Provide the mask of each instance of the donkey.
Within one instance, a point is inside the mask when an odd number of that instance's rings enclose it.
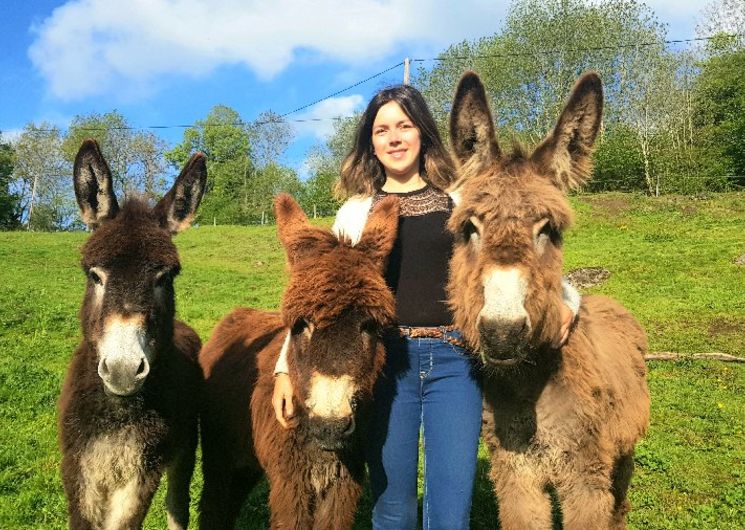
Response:
[[[592,148],[602,120],[602,86],[599,76],[590,72],[579,79],[554,129],[530,155],[518,146],[512,154],[501,154],[484,88],[476,74],[468,73],[461,79],[452,107],[450,131],[459,173],[453,192],[455,206],[448,226],[456,237],[447,292],[456,324],[484,364],[484,425],[482,433],[491,455],[491,478],[499,503],[499,514],[503,530],[523,529],[542,530],[552,528],[552,511],[548,493],[558,495],[565,529],[626,529],[627,491],[633,469],[634,446],[645,432],[649,421],[649,398],[643,354],[648,350],[644,331],[630,313],[613,300],[600,296],[584,296],[574,330],[564,347],[551,346],[560,329],[562,233],[571,223],[573,214],[564,192],[585,182],[590,177]]]
[[[167,513],[170,530],[187,528],[189,515],[189,486],[193,470],[197,442],[198,400],[201,375],[196,359],[201,343],[195,331],[174,318],[175,309],[173,280],[180,270],[179,256],[170,236],[188,227],[202,197],[206,179],[205,157],[198,153],[190,159],[170,190],[153,209],[145,201],[130,197],[120,209],[112,188],[112,175],[95,140],[85,140],[74,161],[74,188],[82,217],[93,232],[82,248],[82,266],[88,280],[80,315],[83,338],[72,359],[59,399],[59,440],[62,453],[61,473],[68,502],[71,529],[140,529],[165,468],[168,474]]]
[[[246,495],[266,472],[270,488],[271,528],[305,529],[350,529],[364,480],[363,448],[366,410],[386,353],[378,335],[383,327],[394,322],[395,301],[383,278],[384,265],[395,240],[398,222],[398,204],[395,198],[381,200],[371,213],[359,242],[353,245],[346,237],[338,238],[328,230],[311,226],[302,210],[289,195],[278,195],[275,206],[279,237],[286,252],[290,276],[280,314],[239,308],[220,321],[198,357],[205,379],[204,409],[201,415],[204,487],[201,503],[200,527],[204,529],[232,529]],[[275,418],[271,404],[275,364],[283,346],[287,352],[289,374],[294,387],[296,416],[290,429],[283,429]]]

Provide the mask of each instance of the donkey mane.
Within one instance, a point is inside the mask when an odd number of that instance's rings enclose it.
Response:
[[[155,259],[162,266],[179,267],[179,259],[177,251],[166,228],[161,225],[157,215],[147,201],[139,197],[129,197],[116,215],[99,226],[93,236],[88,239],[82,248],[83,257],[81,263],[85,267],[108,263],[134,262],[139,261],[145,256]]]
[[[312,315],[314,324],[319,330],[337,321],[341,315],[356,307],[363,308],[376,322],[390,322],[390,315],[395,314],[395,308],[392,297],[388,295],[387,287],[382,276],[367,275],[363,278],[359,275],[360,265],[364,262],[368,263],[368,269],[372,264],[372,259],[345,238],[337,239],[333,234],[319,229],[310,229],[308,234],[302,234],[301,238],[323,235],[325,246],[323,250],[324,259],[319,260],[317,256],[299,260],[294,267],[291,280],[283,298],[282,312],[286,327],[291,328],[300,318],[307,318]]]

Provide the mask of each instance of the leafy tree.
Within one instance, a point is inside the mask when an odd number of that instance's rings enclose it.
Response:
[[[745,0],[716,0],[707,4],[702,11],[703,19],[697,27],[697,34],[702,37],[716,36],[707,50],[714,53],[734,51],[745,46]]]
[[[711,178],[717,181],[717,176],[729,176],[729,183],[741,186],[745,185],[745,76],[745,48],[730,53],[715,55],[702,63],[701,72],[696,82],[694,99],[696,132],[701,148],[700,154],[706,161],[706,167]]]
[[[285,192],[297,197],[301,195],[303,186],[293,170],[275,163],[271,163],[259,169],[252,175],[249,200],[246,213],[246,222],[265,224],[273,215],[272,205],[274,197],[281,192]]]
[[[208,181],[205,195],[197,215],[197,220],[208,223],[233,224],[248,223],[251,197],[250,181],[254,171],[254,164],[251,158],[251,130],[234,109],[226,106],[214,106],[205,119],[185,131],[182,142],[166,153],[166,159],[178,170],[188,159],[191,154],[198,151],[205,153],[208,160]]]
[[[538,142],[553,125],[566,97],[579,74],[587,70],[597,70],[603,78],[606,102],[603,139],[608,152],[620,153],[620,148],[610,146],[608,142],[636,140],[634,150],[641,155],[641,170],[647,190],[654,194],[659,191],[661,175],[655,172],[655,160],[661,156],[659,134],[678,124],[670,121],[671,105],[681,103],[669,95],[678,89],[677,58],[665,48],[666,30],[648,7],[635,0],[514,0],[511,6],[502,31],[474,42],[465,41],[454,45],[442,52],[434,69],[419,71],[416,82],[428,100],[444,134],[453,91],[463,71],[470,68],[480,73],[490,95],[493,112],[503,140],[516,139],[530,143]],[[616,135],[611,133],[618,125],[624,130]]]
[[[17,228],[20,224],[20,220],[17,215],[17,211],[19,199],[18,195],[11,190],[14,161],[14,151],[11,145],[2,143],[0,146],[0,229],[12,229]]]
[[[25,128],[15,145],[15,162],[13,170],[14,187],[20,198],[16,216],[30,229],[49,230],[70,228],[75,221],[76,210],[72,187],[71,170],[62,153],[62,136],[59,128],[43,123],[36,125],[30,122]]]
[[[116,192],[126,196],[137,191],[153,198],[161,194],[165,187],[164,173],[165,169],[165,161],[162,154],[165,149],[165,142],[150,132],[140,132],[133,130],[123,115],[116,110],[105,114],[80,115],[73,118],[62,146],[66,160],[72,164],[82,142],[88,138],[96,138],[111,169]]]
[[[334,187],[339,177],[339,169],[340,165],[327,146],[315,145],[309,152],[306,158],[306,162],[310,170],[310,176],[304,184],[300,201],[306,212],[316,216],[328,216],[333,215],[340,205],[340,201],[334,196]]]

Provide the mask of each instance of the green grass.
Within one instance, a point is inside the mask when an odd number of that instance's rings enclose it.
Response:
[[[609,281],[589,291],[607,294],[621,300],[646,327],[652,350],[689,353],[717,351],[745,356],[745,268],[733,262],[745,252],[745,193],[732,193],[697,200],[680,197],[649,198],[619,194],[590,195],[573,198],[578,222],[565,238],[566,268],[601,266],[612,271]],[[80,336],[77,314],[84,288],[78,250],[86,234],[17,233],[0,233],[0,453],[0,529],[66,528],[66,506],[58,470],[60,457],[56,441],[56,403],[65,369]],[[631,489],[630,527],[642,529],[741,529],[745,518],[745,368],[741,365],[686,360],[650,363],[649,380],[652,398],[652,423],[648,434],[638,447],[636,472]],[[192,229],[176,238],[184,271],[176,282],[178,314],[206,340],[217,321],[237,305],[277,309],[285,281],[284,259],[273,227],[203,227]],[[495,528],[496,506],[486,476],[488,464],[482,447],[472,518],[473,529]],[[267,527],[266,487],[254,492],[242,515],[243,529]],[[165,528],[162,487],[146,521],[146,528]],[[357,527],[369,529],[370,503],[366,497],[360,505]],[[193,517],[202,482],[199,470],[193,482]]]

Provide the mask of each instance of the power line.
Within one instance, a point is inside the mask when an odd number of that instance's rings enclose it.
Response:
[[[251,122],[246,122],[242,120],[226,124],[186,124],[135,126],[103,127],[83,127],[77,129],[84,131],[126,130],[145,130],[184,129],[196,127],[209,128],[229,127],[258,126],[277,123],[283,118],[334,97],[383,75],[397,68],[404,66],[405,60],[389,67],[340,90],[279,115],[274,119]],[[544,54],[555,54],[559,53],[595,51],[674,44],[711,40],[719,37],[719,35],[712,36],[641,43],[571,49],[552,49],[536,50],[530,52],[464,56],[410,59],[411,62],[424,62],[433,61],[442,62],[530,56]],[[281,120],[286,123],[298,123],[327,121],[343,119],[352,116],[338,116],[331,118],[309,118],[288,120]],[[34,129],[33,132],[44,133],[67,129],[62,127],[57,129]],[[728,34],[732,37],[741,36],[744,34]]]
[[[92,127],[79,127],[78,130],[85,131],[128,130],[163,129],[211,128],[228,127],[259,126],[274,123],[302,123],[311,122],[334,121],[351,117],[352,116],[339,116],[328,118],[301,118],[289,120],[283,120],[285,117],[310,107],[316,104],[334,97],[383,75],[403,65],[402,61],[355,83],[324,97],[311,102],[279,115],[274,119],[264,120],[252,122],[247,122],[240,120],[231,123],[215,124],[185,124],[136,126]],[[64,129],[62,127],[57,129],[33,129],[33,132],[53,132]]]
[[[280,115],[279,117],[282,118],[299,111],[336,96],[344,92],[378,77],[405,64],[403,61],[390,67],[371,76],[345,88],[327,96]]]

